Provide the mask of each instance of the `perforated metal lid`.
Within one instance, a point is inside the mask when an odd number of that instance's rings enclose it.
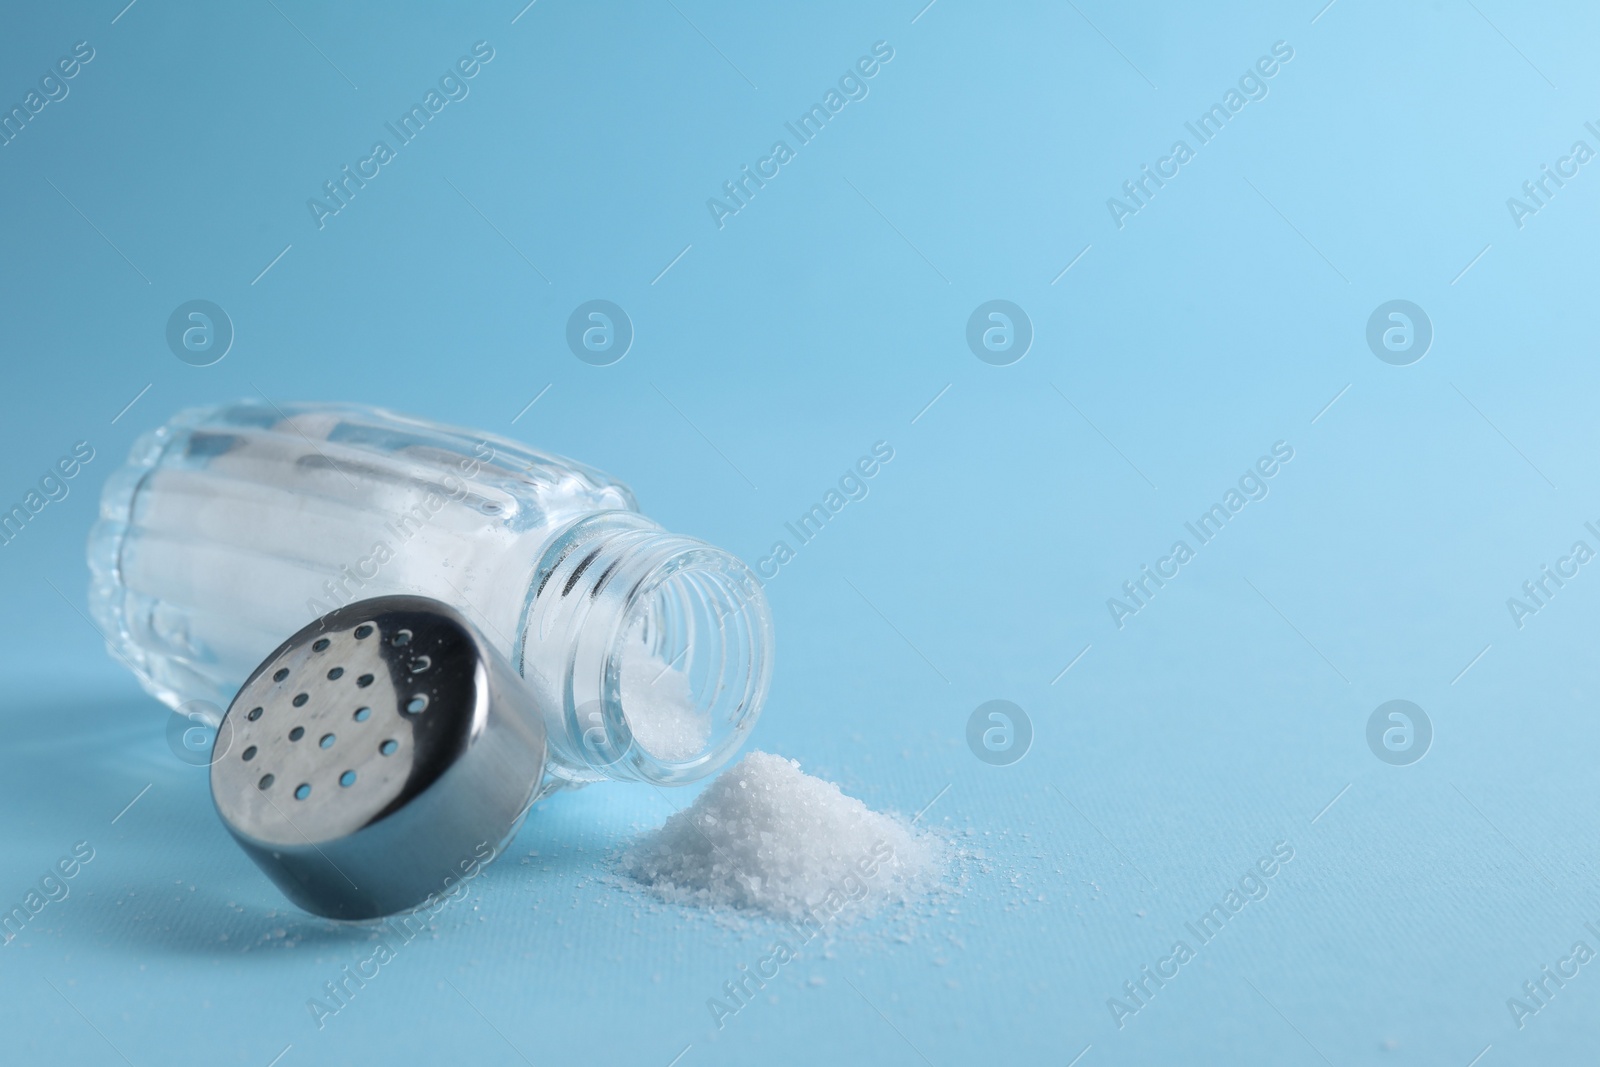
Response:
[[[465,619],[443,603],[419,597],[385,597],[353,604],[330,613],[291,637],[252,674],[233,701],[218,736],[233,735],[230,747],[211,767],[212,796],[225,825],[258,864],[300,907],[334,918],[365,918],[405,910],[445,891],[503,845],[521,820],[544,769],[544,723],[523,680]]]

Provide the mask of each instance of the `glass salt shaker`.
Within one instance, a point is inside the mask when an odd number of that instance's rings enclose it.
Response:
[[[261,659],[305,624],[347,603],[388,595],[428,596],[462,611],[523,675],[545,716],[550,751],[546,788],[607,778],[679,785],[712,774],[735,753],[758,717],[769,683],[772,653],[771,620],[759,580],[737,557],[699,540],[667,532],[641,514],[628,487],[596,470],[513,441],[357,405],[314,403],[280,405],[246,403],[185,411],[137,441],[126,464],[109,479],[89,545],[91,615],[146,689],[169,706],[224,708]]]

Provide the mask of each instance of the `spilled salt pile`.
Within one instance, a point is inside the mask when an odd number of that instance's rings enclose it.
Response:
[[[651,754],[664,760],[688,760],[702,752],[711,736],[710,716],[698,707],[691,693],[689,676],[655,654],[641,641],[628,643],[623,650],[620,665],[620,699],[635,741]]]
[[[677,903],[759,910],[788,920],[852,918],[892,900],[902,900],[935,884],[942,865],[942,845],[933,835],[917,832],[896,818],[871,811],[861,801],[843,794],[837,785],[802,773],[797,762],[763,752],[752,752],[715,780],[688,808],[669,817],[663,826],[624,857],[623,870],[663,899]]]

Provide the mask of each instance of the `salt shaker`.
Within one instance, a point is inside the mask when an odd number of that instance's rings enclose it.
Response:
[[[435,599],[462,613],[521,675],[546,719],[550,787],[609,778],[676,785],[706,777],[734,755],[759,714],[772,670],[772,625],[759,580],[741,560],[703,541],[667,532],[639,513],[631,490],[601,472],[513,441],[358,405],[242,403],[185,411],[137,441],[127,462],[107,483],[89,546],[91,615],[147,690],[172,708],[201,701],[221,711],[258,664],[289,635],[331,610],[372,597],[406,595]]]

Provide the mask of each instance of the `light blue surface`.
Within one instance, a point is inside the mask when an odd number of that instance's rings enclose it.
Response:
[[[6,600],[0,900],[12,907],[79,841],[95,856],[0,954],[7,1063],[640,1063],[849,1063],[1560,1064],[1593,1057],[1600,963],[1589,963],[1520,1028],[1506,1002],[1582,942],[1600,951],[1593,765],[1600,579],[1591,563],[1518,628],[1506,602],[1600,523],[1593,315],[1599,163],[1590,162],[1519,228],[1505,202],[1582,140],[1600,150],[1595,11],[1576,3],[1529,8],[1500,0],[1206,5],[811,5],[781,12],[703,3],[338,6],[271,0],[233,6],[118,1],[11,11],[0,44],[0,100],[12,104],[80,40],[95,56],[1,153],[0,313],[7,336],[0,500],[15,502],[80,439],[96,457],[0,554]],[[704,1004],[768,939],[648,904],[605,881],[608,853],[690,797],[612,785],[553,800],[535,813],[508,856],[319,1032],[304,1002],[370,950],[366,936],[294,913],[225,836],[197,771],[167,751],[163,710],[108,658],[84,617],[83,545],[99,488],[137,435],[183,405],[257,396],[365,401],[517,436],[623,477],[653,518],[757,560],[877,440],[896,457],[769,585],[779,642],[774,689],[756,740],[882,807],[964,835],[963,893],[899,939],[877,922],[810,950],[719,1034]],[[480,40],[495,58],[320,231],[305,204]],[[894,59],[721,230],[705,204],[881,40]],[[1120,630],[1106,604],[1280,440],[1294,458]],[[1294,56],[1122,229],[1105,204],[1280,40]],[[567,315],[596,297],[626,308],[637,333],[626,359],[596,368],[566,349]],[[192,298],[220,304],[237,332],[226,359],[194,368],[166,348],[167,316]],[[1021,763],[986,766],[964,742],[970,712],[997,697],[1025,708],[1036,735]],[[1021,362],[993,367],[966,347],[967,315],[992,298],[1021,305],[1036,334]],[[1435,328],[1425,359],[1394,367],[1367,348],[1367,316],[1393,298],[1420,304]],[[1435,732],[1424,760],[1392,767],[1367,748],[1367,717],[1391,698],[1423,707]],[[1185,931],[1281,840],[1295,853],[1208,945]],[[1197,954],[1120,1029],[1107,1002],[1182,938]]]

